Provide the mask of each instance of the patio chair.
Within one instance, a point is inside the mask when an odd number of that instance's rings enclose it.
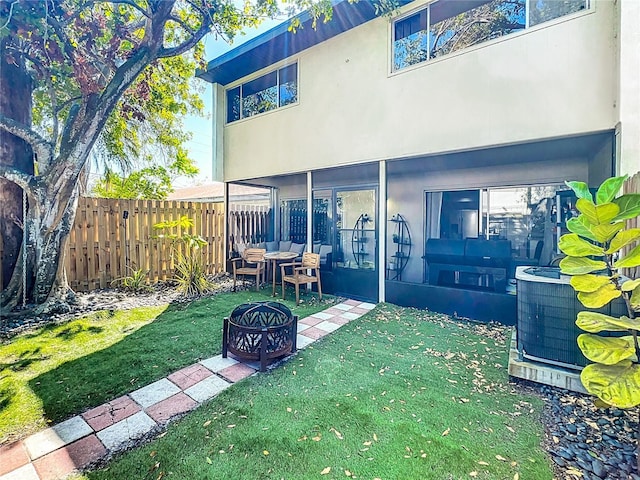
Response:
[[[265,270],[265,257],[266,249],[250,248],[246,248],[241,257],[231,259],[233,267],[233,290],[236,291],[236,284],[238,276],[243,275],[255,276],[256,280],[256,291],[258,291],[261,283],[261,277],[264,278]]]
[[[315,253],[305,252],[302,257],[302,261],[283,264],[281,266],[282,298],[285,299],[285,283],[291,283],[295,285],[296,299],[296,306],[300,301],[299,288],[301,284],[317,283],[319,298],[322,299],[322,293],[320,275],[320,255]],[[291,273],[287,275],[287,267]]]

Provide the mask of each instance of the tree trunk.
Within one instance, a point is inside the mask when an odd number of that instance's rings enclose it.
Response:
[[[22,189],[13,183],[0,178],[0,250],[2,267],[0,271],[0,290],[4,289],[9,283],[15,268],[22,242],[22,228],[23,214]],[[26,125],[31,125],[31,116],[32,106],[31,102],[33,86],[32,80],[27,72],[23,61],[19,58],[9,62],[5,55],[0,55],[0,113]],[[33,156],[31,148],[27,142],[3,130],[0,130],[0,164],[12,166],[28,173],[33,173]],[[8,37],[0,41],[0,52],[5,52],[12,38]]]
[[[26,270],[23,271],[22,256],[25,252],[21,251],[19,256],[20,262],[16,265],[15,273],[7,287],[2,293],[1,306],[7,311],[19,305],[23,295],[23,276],[26,277],[28,303],[38,306],[37,310],[46,312],[58,309],[73,293],[68,286],[64,269],[66,240],[74,221],[77,201],[77,193],[68,198],[52,194],[52,189],[61,187],[49,184],[42,178],[32,191],[34,195],[29,197],[29,207],[25,221],[27,236],[26,243]]]

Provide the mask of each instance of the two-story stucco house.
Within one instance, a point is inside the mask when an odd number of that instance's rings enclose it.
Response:
[[[365,299],[411,305],[482,319],[514,320],[515,316],[514,273],[516,265],[547,265],[555,259],[557,238],[567,218],[575,214],[572,197],[563,192],[565,180],[582,180],[594,186],[613,174],[637,172],[639,166],[640,48],[637,25],[640,18],[640,3],[633,0],[470,0],[405,1],[392,15],[377,16],[371,1],[335,1],[333,20],[312,29],[308,16],[300,16],[305,27],[292,34],[287,22],[211,61],[200,77],[214,84],[214,170],[217,180],[272,188],[275,211],[274,240],[305,242],[308,250],[329,252],[322,277],[323,291]]]

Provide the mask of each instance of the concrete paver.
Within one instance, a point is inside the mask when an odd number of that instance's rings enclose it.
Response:
[[[230,383],[215,375],[214,375],[185,390],[184,393],[186,394],[194,400],[201,403],[211,398],[230,386]]]
[[[105,447],[95,435],[90,435],[40,458],[33,462],[33,464],[41,480],[56,480],[99,460],[107,454]]]
[[[297,338],[297,347],[298,349],[302,349],[314,342],[314,339],[308,337],[300,334],[298,334],[296,338]]]
[[[85,412],[82,416],[88,424],[92,427],[94,431],[100,431],[136,413],[142,408],[135,402],[129,396],[125,395],[105,404]]]
[[[204,379],[207,378],[213,374],[210,370],[199,364],[195,364],[180,370],[168,376],[167,378],[181,389],[183,390],[192,386]]]
[[[376,306],[375,304],[366,302],[362,302],[358,307],[369,311],[370,310],[374,309]]]
[[[29,463],[30,459],[23,442],[19,441],[2,447],[0,447],[0,476]]]
[[[59,424],[31,436],[24,440],[24,443],[31,459],[34,460],[42,456],[77,440],[94,432],[89,425],[79,416],[75,416]]]
[[[328,333],[330,333],[340,328],[342,326],[341,325],[328,321],[323,321],[322,323],[318,324],[314,327],[311,328],[316,328],[324,331]]]
[[[223,359],[222,355],[218,355],[204,360],[203,359],[200,363],[208,369],[216,373],[223,369],[228,367],[240,363],[235,359],[228,357]]]
[[[298,322],[300,324],[311,326],[317,325],[318,324],[325,320],[319,318],[310,316],[303,319]]]
[[[354,320],[362,316],[362,314],[354,313],[352,308],[352,310],[344,312],[340,315],[342,317],[349,320]]]
[[[165,424],[174,416],[185,413],[197,407],[199,404],[186,394],[181,392],[148,408],[146,412],[154,421],[161,425]]]
[[[340,303],[342,304],[335,305],[331,308],[334,308],[340,310],[347,311],[354,307],[345,303]]]
[[[242,379],[252,375],[256,372],[257,369],[243,363],[239,363],[239,364],[228,367],[220,371],[219,374],[231,382],[236,382]]]
[[[0,476],[0,480],[40,480],[40,479],[32,463],[28,464],[23,466],[4,475]]]
[[[140,438],[158,426],[145,412],[139,412],[97,433],[97,436],[109,451],[115,451],[133,440]]]
[[[166,378],[164,378],[151,384],[141,388],[129,394],[134,400],[144,408],[147,408],[154,404],[166,399],[180,392],[180,388]]]
[[[323,320],[327,320],[333,317],[333,315],[323,312],[317,312],[311,315],[311,317],[313,317],[318,318]]]
[[[328,334],[328,332],[324,330],[318,328],[314,326],[304,331],[300,334],[301,336],[308,337],[314,340],[317,340]]]

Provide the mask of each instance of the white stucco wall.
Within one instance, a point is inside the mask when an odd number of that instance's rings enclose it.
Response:
[[[640,30],[638,26],[640,22],[640,2],[636,0],[621,0],[619,4],[620,14],[620,92],[619,100],[620,110],[620,141],[618,173],[632,175],[640,170]]]
[[[383,159],[391,159],[496,145],[610,129],[619,121],[616,103],[618,95],[617,41],[614,36],[617,29],[618,14],[612,1],[597,1],[591,10],[509,36],[394,74],[390,74],[390,21],[385,18],[379,18],[305,51],[297,57],[299,68],[299,104],[224,126],[224,177],[229,181]]]

